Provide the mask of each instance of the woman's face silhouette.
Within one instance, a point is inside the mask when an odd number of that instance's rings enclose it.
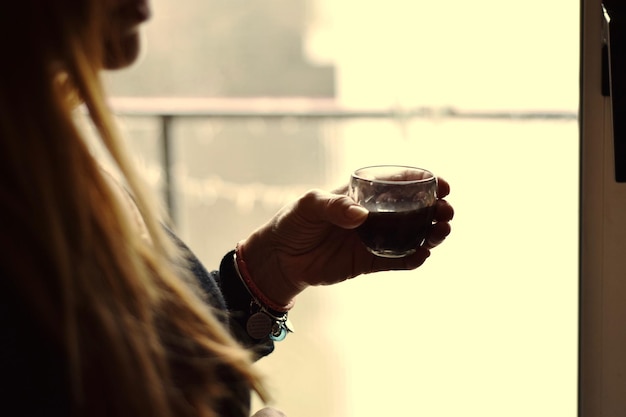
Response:
[[[105,53],[104,64],[107,69],[117,69],[125,67],[132,64],[137,58],[140,52],[141,45],[140,26],[150,18],[151,14],[149,0],[105,0],[105,4],[106,14],[104,40]]]

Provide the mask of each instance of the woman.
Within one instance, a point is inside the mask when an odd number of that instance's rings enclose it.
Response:
[[[449,233],[453,209],[443,200],[438,201],[436,219],[426,244],[410,257],[398,260],[376,258],[364,249],[353,230],[367,218],[367,212],[342,193],[308,192],[244,240],[223,259],[219,271],[208,273],[166,227],[123,149],[105,99],[99,75],[101,70],[122,68],[134,62],[139,51],[139,26],[149,18],[150,10],[144,0],[19,0],[6,3],[0,16],[0,45],[6,59],[0,74],[0,316],[2,320],[0,369],[9,387],[3,391],[3,406],[22,415],[75,416],[248,416],[250,389],[267,398],[259,377],[250,366],[255,357],[268,354],[287,331],[286,316],[296,296],[308,286],[333,284],[361,274],[382,270],[417,268]],[[77,106],[85,106],[101,143],[121,172],[122,184],[112,181],[91,154],[75,114]],[[448,184],[440,179],[439,196],[448,195]],[[266,408],[257,415],[280,415]]]

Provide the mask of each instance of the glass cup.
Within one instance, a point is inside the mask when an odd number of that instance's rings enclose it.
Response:
[[[433,220],[436,200],[437,181],[435,176],[429,171],[421,168],[395,165],[382,165],[361,168],[352,173],[348,193],[351,198],[369,211],[368,219],[356,230],[368,250],[379,257],[396,258],[407,256],[415,252],[418,247],[422,245]]]

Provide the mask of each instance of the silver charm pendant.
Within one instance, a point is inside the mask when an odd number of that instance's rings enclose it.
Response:
[[[246,324],[246,329],[249,336],[255,339],[262,339],[268,336],[272,332],[273,324],[273,320],[266,314],[262,312],[256,312],[249,317]]]

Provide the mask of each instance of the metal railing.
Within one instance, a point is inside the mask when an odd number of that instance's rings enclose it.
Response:
[[[429,119],[433,120],[452,119],[460,119],[506,121],[576,121],[579,115],[574,111],[508,110],[462,110],[451,107],[422,107],[357,108],[342,105],[333,99],[305,98],[218,98],[142,98],[116,97],[111,100],[111,106],[114,112],[123,117],[152,117],[159,120],[161,161],[164,179],[164,201],[171,217],[175,222],[176,216],[172,155],[173,125],[175,119],[191,118],[214,119],[316,119],[320,120],[373,119],[383,119],[405,123],[415,119]]]

